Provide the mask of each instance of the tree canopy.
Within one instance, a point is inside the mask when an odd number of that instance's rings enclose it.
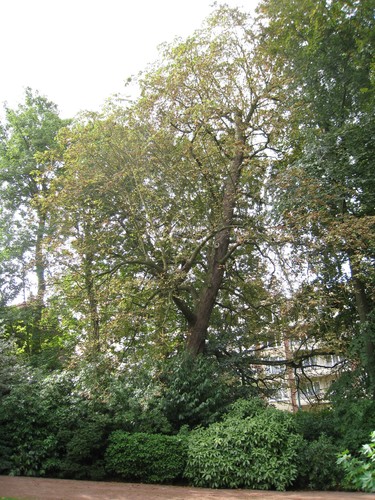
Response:
[[[83,113],[72,122],[59,119],[56,105],[28,88],[23,105],[8,111],[1,129],[0,175],[1,185],[1,299],[10,320],[7,332],[31,354],[41,353],[46,346],[66,344],[90,359],[108,355],[112,362],[153,367],[183,351],[194,357],[216,358],[228,374],[245,385],[265,389],[273,386],[272,365],[287,381],[304,376],[303,363],[315,355],[338,355],[358,365],[369,393],[375,390],[374,311],[374,116],[373,1],[262,1],[255,18],[224,5],[216,8],[200,29],[186,39],[162,46],[159,60],[136,78],[141,95],[126,106],[114,100],[102,113]],[[273,355],[266,349],[282,345],[282,355]],[[23,308],[11,305],[22,298]]]

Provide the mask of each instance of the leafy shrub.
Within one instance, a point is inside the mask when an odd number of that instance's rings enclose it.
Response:
[[[13,386],[10,393],[0,398],[0,447],[4,453],[0,463],[0,473],[33,476],[55,476],[59,477],[99,479],[104,477],[103,457],[110,428],[110,421],[105,409],[92,399],[89,400],[77,392],[69,372],[38,378],[35,372],[29,379]]]
[[[338,443],[342,449],[347,448],[350,452],[355,453],[368,438],[369,435],[375,427],[375,400],[365,399],[355,399],[347,400],[336,400],[333,409],[335,423],[340,436]]]
[[[54,459],[48,461],[46,467],[48,474],[65,478],[100,480],[105,478],[104,457],[104,453],[106,448],[108,435],[107,428],[108,423],[106,417],[99,414],[94,421],[92,415],[85,419],[78,421],[75,427],[62,429],[57,435],[60,451],[58,460]]]
[[[109,396],[107,406],[112,416],[112,420],[115,429],[120,429],[129,433],[140,432],[148,434],[168,434],[172,433],[172,427],[168,421],[160,401],[161,389],[156,383],[152,381],[150,375],[138,372],[130,381],[123,377],[116,377],[111,383],[109,390]]]
[[[3,397],[0,402],[0,441],[7,454],[6,459],[1,467],[7,466],[1,472],[16,475],[36,476],[43,472],[43,462],[50,451],[51,443],[49,439],[48,421],[44,406],[38,399],[41,385],[37,379],[30,379],[25,383],[12,389],[10,393]]]
[[[108,472],[122,479],[131,480],[137,480],[146,482],[157,483],[169,482],[181,478],[186,464],[186,440],[181,436],[169,436],[156,434],[136,433],[132,434],[120,431],[116,431],[111,434],[105,457],[106,468]]]
[[[325,408],[313,411],[310,410],[306,411],[302,410],[295,413],[296,427],[297,431],[309,442],[316,441],[323,435],[330,438],[335,441],[341,436],[337,428],[337,423],[335,420],[335,416],[331,409]]]
[[[337,463],[346,472],[344,485],[350,489],[361,490],[367,492],[375,492],[375,430],[370,435],[372,443],[363,445],[360,452],[363,458],[352,457],[348,450],[346,450],[340,454]]]
[[[338,430],[333,411],[325,408],[312,411],[300,411],[295,414],[296,430],[301,434],[304,439],[304,444],[301,448],[299,454],[298,476],[293,486],[301,489],[324,490],[331,490],[336,488],[340,482],[342,476],[341,472],[336,463],[336,456],[340,448],[337,443],[341,436]]]
[[[267,408],[267,404],[264,400],[255,397],[250,399],[240,399],[233,403],[229,408],[225,416],[225,420],[233,419],[236,420],[240,420],[249,417],[253,417],[264,412]]]
[[[370,383],[368,375],[361,365],[356,369],[344,372],[331,386],[328,395],[332,403],[332,413],[337,431],[339,436],[338,440],[341,450],[346,448],[352,453],[357,453],[363,443],[367,441],[369,435],[375,428],[375,401],[372,396],[374,391]],[[362,347],[358,345],[358,354],[362,351]],[[353,340],[358,341],[358,336]]]
[[[31,372],[23,362],[17,358],[17,345],[10,339],[4,339],[4,326],[2,321],[0,321],[0,474],[8,474],[12,472],[13,468],[13,461],[12,456],[17,457],[16,450],[18,444],[22,445],[22,440],[18,441],[17,434],[21,433],[24,429],[23,417],[28,415],[29,411],[25,406],[24,399],[33,398],[31,394],[33,388],[30,382],[32,381]],[[12,389],[22,382],[27,387],[23,393],[25,397],[15,398],[11,396]],[[16,418],[19,414],[20,418]]]
[[[76,381],[71,381],[72,373],[65,372],[50,379],[50,385],[44,388],[40,395],[45,401],[49,418],[49,429],[56,442],[54,454],[50,454],[44,466],[45,475],[67,478],[100,480],[104,478],[104,453],[107,446],[107,439],[112,430],[111,418],[105,405],[99,399],[92,396],[85,385],[83,392]]]
[[[170,360],[164,368],[161,378],[162,382],[162,390],[160,400],[164,413],[174,430],[179,430],[183,425],[187,425],[191,428],[201,425],[206,426],[218,420],[222,415],[229,404],[233,402],[236,396],[236,389],[230,385],[223,375],[217,361],[203,356],[193,357],[185,353]]]
[[[324,490],[331,490],[336,489],[340,483],[343,476],[340,469],[336,463],[336,457],[339,449],[332,439],[324,434],[321,434],[317,439],[310,442],[306,441],[300,450],[299,456],[298,473],[298,477],[293,485],[301,489]]]
[[[237,402],[222,422],[212,424],[206,429],[201,428],[191,432],[189,439],[188,460],[185,475],[195,486],[212,487],[217,488],[226,487],[233,488],[244,487],[256,489],[272,489],[283,490],[294,481],[297,476],[297,464],[298,450],[302,443],[302,439],[295,431],[292,415],[270,407],[262,409],[259,402],[252,403],[247,409],[252,415],[243,417],[246,413],[246,402]]]
[[[17,358],[17,347],[14,341],[10,339],[3,339],[3,325],[0,319],[0,398],[5,395],[9,394],[12,386],[27,377],[28,373],[27,368],[23,362]]]
[[[216,421],[222,416],[226,409],[236,398],[240,390],[240,386],[233,385],[233,380],[226,378],[216,360],[200,356],[195,358],[184,353],[161,363],[158,367],[157,376],[141,369],[129,379],[125,376],[115,376],[111,382],[109,389],[108,407],[112,414],[115,427],[130,433],[141,432],[148,434],[171,434],[179,432],[180,428],[186,425],[191,428],[201,425],[206,426]]]

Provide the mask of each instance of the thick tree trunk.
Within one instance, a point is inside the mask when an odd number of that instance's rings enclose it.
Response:
[[[194,323],[190,328],[187,341],[187,348],[193,356],[203,352],[209,324],[213,308],[224,277],[224,265],[215,257],[207,284],[201,292],[199,302],[195,313],[196,319]]]
[[[357,310],[360,321],[362,323],[366,322],[371,310],[370,306],[365,289],[364,284],[355,272],[352,276],[352,280]],[[352,272],[353,274],[353,267]]]
[[[194,313],[195,321],[190,326],[187,341],[187,350],[194,356],[203,352],[212,313],[217,297],[223,282],[225,271],[225,263],[228,252],[230,242],[231,228],[233,224],[234,211],[236,204],[239,183],[244,157],[243,147],[240,148],[233,159],[231,164],[229,173],[224,186],[222,204],[222,228],[217,234],[213,242],[213,246],[208,264],[206,283],[201,292]],[[241,136],[241,146],[244,146],[245,139]]]

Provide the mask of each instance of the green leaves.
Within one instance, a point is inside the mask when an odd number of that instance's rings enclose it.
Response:
[[[302,283],[301,290],[313,287],[326,318],[335,311],[335,320],[330,327],[317,318],[316,329],[335,332],[338,339],[358,335],[362,340],[362,349],[357,355],[368,374],[368,389],[372,395],[375,389],[375,365],[373,340],[366,330],[358,327],[358,322],[367,323],[374,308],[373,279],[375,229],[374,222],[374,157],[372,136],[374,129],[374,90],[372,74],[374,35],[374,6],[372,1],[355,2],[337,1],[333,2],[304,0],[300,2],[266,0],[259,5],[264,20],[263,33],[265,46],[274,56],[283,73],[290,96],[288,103],[288,117],[278,138],[280,161],[276,162],[270,187],[274,194],[273,203],[275,218],[283,227],[281,244],[288,240],[294,253],[288,262],[298,271],[293,279]],[[311,307],[306,309],[308,321],[315,317],[314,305],[311,301]],[[349,313],[355,306],[357,314]],[[332,297],[339,299],[333,304]]]
[[[95,330],[106,345],[105,334],[128,345],[136,337],[139,350],[151,344],[162,353],[170,352],[187,339],[190,351],[195,354],[202,351],[217,310],[222,310],[219,298],[225,282],[232,282],[230,290],[237,287],[236,260],[238,253],[246,263],[240,273],[253,276],[258,291],[262,288],[261,271],[254,246],[247,243],[251,236],[259,245],[263,241],[261,194],[266,171],[264,155],[275,121],[275,115],[280,91],[279,80],[269,66],[270,60],[256,55],[257,45],[251,19],[235,10],[222,7],[203,28],[185,41],[164,48],[162,61],[139,79],[141,98],[127,109],[113,109],[109,115],[87,115],[82,121],[60,135],[61,144],[65,145],[64,172],[55,183],[50,202],[54,208],[56,233],[56,248],[61,268],[76,282],[74,293],[85,290],[84,301],[76,301],[79,312],[84,315],[89,333]]]
[[[362,446],[360,453],[363,458],[352,457],[348,450],[346,450],[340,454],[336,463],[342,467],[346,474],[345,478],[347,487],[367,492],[375,492],[375,430],[370,434],[371,442]]]
[[[265,408],[260,404],[247,405],[243,402],[237,401],[235,409],[226,416],[222,422],[213,424],[206,429],[198,429],[192,432],[189,438],[188,460],[185,474],[195,486],[200,486],[218,488],[235,488],[244,487],[254,489],[272,489],[283,490],[294,481],[297,475],[297,452],[302,443],[302,439],[296,434],[293,423],[292,415],[280,411],[273,408]],[[241,416],[240,407],[250,406],[255,413],[250,416]]]
[[[0,246],[0,264],[4,281],[2,285],[4,298],[13,299],[21,294],[24,303],[29,300],[35,313],[33,320],[34,328],[29,330],[31,334],[30,345],[30,353],[34,354],[41,351],[41,338],[44,334],[41,319],[46,291],[46,280],[47,260],[45,250],[45,237],[50,232],[49,215],[45,203],[52,179],[58,174],[59,165],[55,157],[56,145],[55,140],[58,130],[69,122],[59,119],[57,106],[38,94],[27,88],[24,104],[20,104],[16,110],[6,109],[6,119],[2,129],[0,145],[0,230],[3,236]],[[3,245],[7,247],[6,255],[2,250]]]
[[[186,439],[179,436],[169,436],[154,434],[137,433],[131,434],[120,431],[113,432],[109,439],[109,445],[106,452],[105,460],[107,470],[121,479],[143,481],[143,482],[160,483],[174,481],[181,479],[185,467],[186,459]]]

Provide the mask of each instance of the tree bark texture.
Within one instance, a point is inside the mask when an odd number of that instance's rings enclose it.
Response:
[[[206,282],[201,292],[194,312],[195,320],[190,326],[187,339],[187,350],[194,356],[203,352],[212,313],[217,297],[223,282],[225,271],[225,258],[228,252],[235,208],[244,157],[244,138],[240,137],[241,141],[241,145],[233,159],[224,186],[222,202],[222,228],[214,238],[212,251],[209,259]]]

